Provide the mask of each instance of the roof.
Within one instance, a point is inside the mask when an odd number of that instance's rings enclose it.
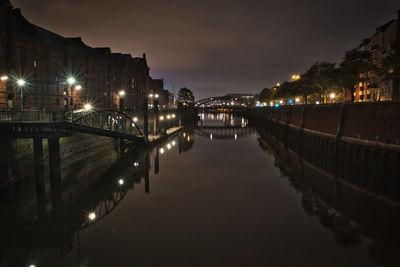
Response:
[[[396,19],[392,19],[392,20],[386,23],[385,24],[378,27],[377,27],[376,31],[378,32],[382,32],[386,31],[387,28],[393,23],[397,22],[397,20]]]

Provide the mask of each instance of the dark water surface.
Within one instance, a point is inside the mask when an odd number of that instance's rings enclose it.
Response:
[[[391,199],[387,200],[383,194],[377,196],[350,186],[343,189],[341,204],[335,207],[329,196],[333,184],[329,175],[307,172],[312,176],[299,178],[290,166],[279,159],[279,154],[266,138],[260,138],[256,131],[245,127],[246,121],[228,116],[204,114],[202,127],[198,129],[186,129],[177,136],[151,151],[128,157],[117,163],[90,192],[85,193],[72,204],[72,208],[63,208],[58,219],[49,223],[44,221],[40,227],[35,222],[23,228],[29,233],[39,228],[38,234],[31,234],[24,244],[12,241],[2,242],[3,266],[14,264],[45,266],[380,266],[398,266],[398,230],[392,230],[389,221],[398,222],[398,201]],[[97,215],[92,223],[88,217],[92,211]],[[373,232],[386,226],[389,232]],[[352,204],[346,209],[346,198]],[[26,240],[20,236],[18,240]]]

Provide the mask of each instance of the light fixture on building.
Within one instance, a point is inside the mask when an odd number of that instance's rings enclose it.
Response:
[[[75,88],[77,90],[81,90],[82,88],[82,86],[80,85],[76,85]]]
[[[4,75],[0,77],[0,80],[3,81],[7,81],[8,80],[8,76],[6,75]]]
[[[126,93],[124,90],[120,90],[118,94],[119,94],[120,97],[124,97],[126,94]]]

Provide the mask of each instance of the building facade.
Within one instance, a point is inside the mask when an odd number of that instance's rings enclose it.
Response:
[[[371,57],[371,61],[378,69],[381,65],[383,60],[388,56],[394,53],[400,53],[400,13],[397,11],[398,18],[392,20],[377,28],[375,33],[364,41],[359,47],[370,52]],[[370,72],[360,74],[360,82],[356,85],[356,89],[354,93],[354,98],[356,102],[379,101],[398,100],[399,96],[399,83],[398,79],[386,79],[376,71],[372,71]]]
[[[95,107],[101,109],[118,109],[121,104],[120,98],[124,98],[123,109],[133,111],[142,109],[144,100],[151,91],[151,78],[149,74],[150,69],[147,63],[146,56],[133,58],[130,54],[112,53],[109,47],[93,48],[88,46],[79,38],[66,38],[32,24],[22,16],[20,9],[13,8],[8,0],[0,0],[0,110],[62,110],[74,108],[78,108],[86,103],[90,103]]]

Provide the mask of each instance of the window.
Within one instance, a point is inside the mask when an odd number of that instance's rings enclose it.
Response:
[[[36,69],[37,65],[37,61],[35,59],[33,62],[33,65]]]

